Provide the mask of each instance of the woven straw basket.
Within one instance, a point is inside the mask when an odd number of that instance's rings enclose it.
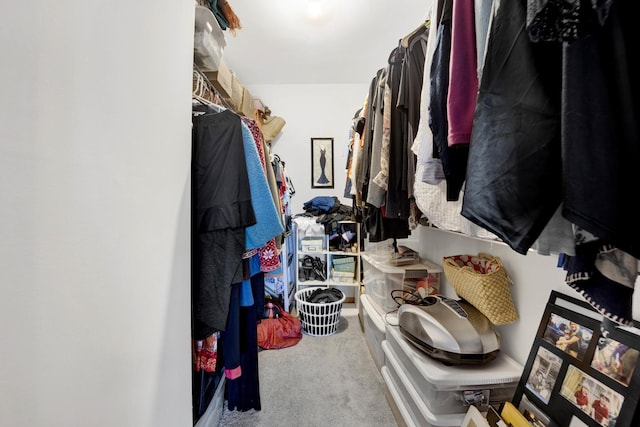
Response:
[[[495,325],[503,325],[517,321],[519,317],[512,300],[509,287],[512,282],[503,266],[500,258],[484,253],[480,253],[476,256],[472,255],[456,255],[443,258],[443,270],[448,281],[452,286],[459,297],[467,301],[480,311]]]

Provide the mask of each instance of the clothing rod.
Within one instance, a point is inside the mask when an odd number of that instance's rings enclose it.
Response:
[[[229,104],[220,94],[203,72],[199,68],[196,64],[193,65],[194,73],[197,73],[199,81],[201,78],[205,85],[206,89],[214,95],[214,98],[209,101],[221,105],[226,108],[237,113]]]

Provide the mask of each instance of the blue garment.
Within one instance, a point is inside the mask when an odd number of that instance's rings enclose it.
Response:
[[[259,376],[257,326],[258,312],[262,312],[264,305],[264,273],[260,273],[251,277],[250,283],[252,288],[255,304],[244,308],[240,303],[240,283],[233,284],[227,328],[221,335],[225,372],[230,372],[234,375],[227,375],[225,390],[228,410],[235,411],[261,410]]]
[[[242,132],[246,163],[249,179],[252,206],[258,220],[256,224],[246,228],[246,250],[261,248],[271,239],[284,232],[267,180],[252,133],[246,124],[242,123]]]
[[[240,298],[239,303],[241,307],[245,307],[249,306],[254,305],[254,301],[251,286],[250,280],[245,280],[241,283],[240,294]]]
[[[323,211],[328,212],[334,208],[339,201],[335,197],[331,196],[318,196],[304,203],[304,210],[313,209],[317,209]]]
[[[261,264],[260,255],[256,254],[249,258],[248,261],[249,273],[249,277],[253,277],[254,275],[258,274],[262,271],[261,268]]]

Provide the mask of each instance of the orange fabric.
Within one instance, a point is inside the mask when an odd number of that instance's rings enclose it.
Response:
[[[227,20],[229,24],[229,30],[234,37],[237,29],[243,29],[239,19],[227,1],[223,1],[218,3],[218,7],[219,6],[224,16]]]
[[[265,303],[272,303],[280,308],[280,318],[269,318],[263,319],[257,324],[258,340],[258,345],[264,349],[278,349],[292,346],[297,344],[302,338],[301,321],[287,312],[278,304],[273,300],[269,300]]]

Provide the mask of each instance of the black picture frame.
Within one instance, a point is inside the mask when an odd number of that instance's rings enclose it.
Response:
[[[532,347],[512,402],[518,408],[525,402],[549,420],[541,425],[552,426],[586,425],[590,427],[628,427],[640,425],[640,417],[637,412],[640,395],[640,370],[638,366],[640,351],[640,337],[638,329],[617,325],[605,318],[586,302],[552,290],[543,315]],[[563,345],[567,338],[566,330],[571,323],[577,336],[582,330],[579,345],[571,347]],[[624,370],[614,370],[601,360],[603,355],[613,357],[615,349],[619,349],[616,361]],[[608,401],[606,410],[601,406],[604,400]],[[626,366],[619,361],[625,358]]]
[[[330,137],[319,137],[315,138],[311,138],[311,188],[334,188],[334,157],[333,146],[334,138]]]

